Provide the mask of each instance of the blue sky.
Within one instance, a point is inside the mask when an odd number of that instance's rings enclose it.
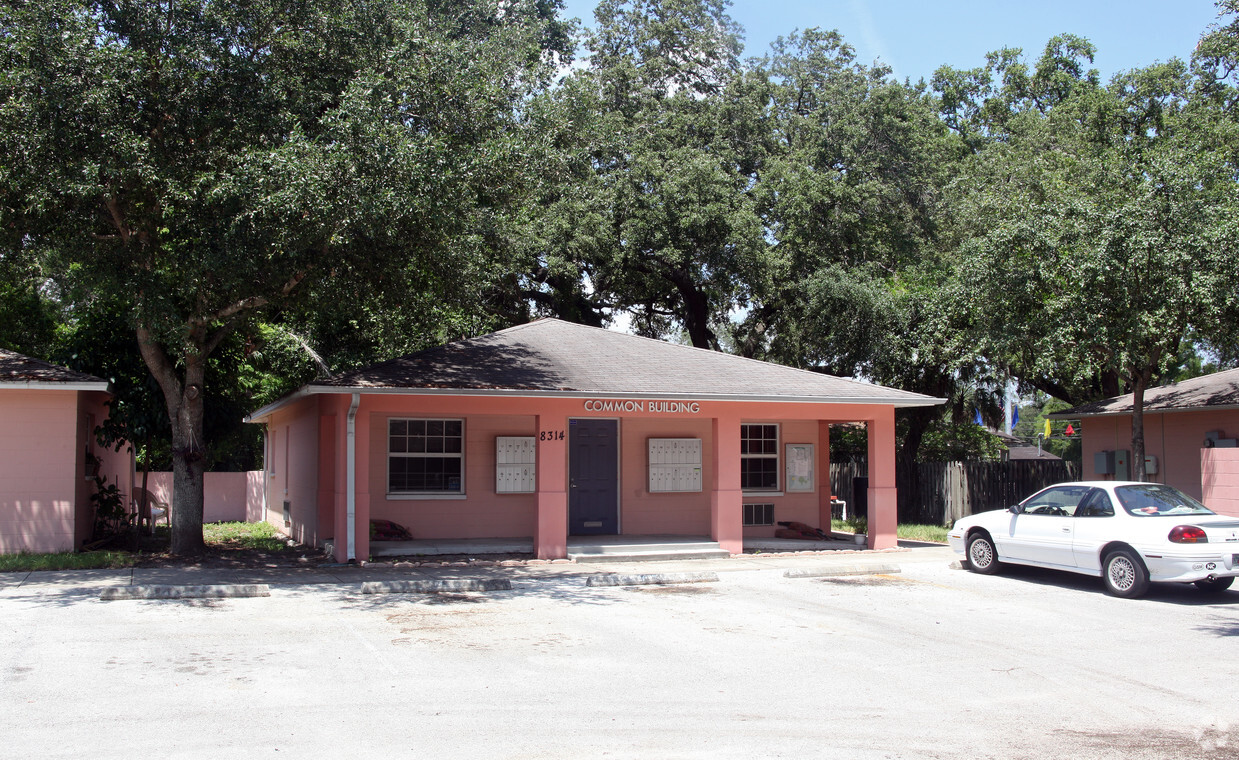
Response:
[[[1094,65],[1106,78],[1118,71],[1144,66],[1173,57],[1188,59],[1202,33],[1218,16],[1212,0],[1128,0],[1124,2],[1088,0],[1026,0],[1022,2],[963,0],[735,0],[729,13],[746,31],[746,55],[762,55],[775,37],[813,26],[838,30],[855,49],[859,60],[868,64],[877,58],[893,68],[898,78],[928,79],[940,64],[969,69],[983,64],[985,52],[1005,47],[1022,47],[1030,62],[1034,62],[1051,36],[1067,32],[1088,38],[1098,49]],[[595,0],[566,0],[567,14],[592,24]]]

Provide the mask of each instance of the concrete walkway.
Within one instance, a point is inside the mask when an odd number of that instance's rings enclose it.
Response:
[[[951,563],[955,556],[948,547],[936,545],[876,551],[836,551],[742,555],[725,559],[577,564],[562,560],[489,560],[482,557],[470,561],[382,562],[353,565],[224,569],[208,568],[148,568],[0,573],[0,596],[61,595],[100,595],[105,589],[123,587],[174,586],[233,586],[261,584],[271,587],[326,586],[357,587],[370,582],[476,579],[502,579],[519,580],[581,577],[583,583],[588,576],[603,574],[720,573],[761,570],[838,572],[852,575],[870,565],[878,573],[909,563]]]

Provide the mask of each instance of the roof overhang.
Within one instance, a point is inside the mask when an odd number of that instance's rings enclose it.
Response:
[[[1217,405],[1193,407],[1163,408],[1145,408],[1142,413],[1146,415],[1155,414],[1227,411],[1239,410],[1239,405]],[[1107,417],[1130,416],[1134,413],[1131,408],[1119,410],[1096,412],[1065,412],[1048,414],[1047,418],[1060,420],[1065,419],[1078,419]]]
[[[533,399],[628,399],[639,397],[661,400],[684,400],[728,402],[793,403],[816,403],[890,406],[896,408],[928,407],[946,403],[946,399],[923,396],[901,399],[862,396],[850,397],[753,395],[731,394],[696,394],[677,392],[647,392],[643,391],[615,392],[560,390],[432,388],[354,387],[314,385],[310,384],[292,394],[259,409],[244,418],[244,422],[260,422],[281,408],[307,397],[317,395],[344,395],[348,394],[434,396],[497,397]]]
[[[0,381],[0,389],[47,390],[92,391],[110,392],[110,384],[106,382],[60,382],[38,381]]]

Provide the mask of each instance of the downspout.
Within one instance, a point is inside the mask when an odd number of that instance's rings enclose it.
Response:
[[[355,422],[360,400],[360,393],[353,393],[347,417],[346,448],[346,459],[347,551],[346,561],[350,563],[356,563],[356,528],[355,524],[356,504],[355,492],[356,478],[355,451]]]
[[[270,421],[263,423],[264,453],[261,478],[262,486],[262,502],[259,522],[268,522],[270,505],[269,493],[271,477],[271,469],[274,456],[271,443]],[[247,520],[249,519],[247,505]]]

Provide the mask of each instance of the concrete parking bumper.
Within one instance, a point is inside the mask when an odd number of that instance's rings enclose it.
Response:
[[[99,598],[104,601],[136,600],[187,599],[206,599],[260,597],[270,596],[270,588],[264,584],[231,584],[227,585],[168,585],[112,587],[104,589]]]

